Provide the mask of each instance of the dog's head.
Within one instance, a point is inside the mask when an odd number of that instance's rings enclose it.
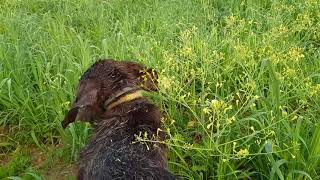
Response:
[[[144,67],[143,65],[137,63],[126,61],[116,61],[107,59],[109,60],[101,60],[93,64],[82,76],[79,82],[75,101],[74,101],[61,124],[64,128],[76,120],[93,122],[92,121],[97,117],[106,111],[105,103],[109,101],[116,95],[130,90],[133,91],[141,89],[149,91],[153,91],[157,90],[157,74],[153,69]]]

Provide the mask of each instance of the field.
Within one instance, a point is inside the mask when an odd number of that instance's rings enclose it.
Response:
[[[94,0],[55,0],[49,1],[27,0],[0,0],[0,178],[17,179],[74,179],[74,166],[78,153],[90,135],[90,124],[74,123],[66,129],[61,128],[61,122],[73,98],[79,77],[92,63],[101,58],[108,58],[137,61],[156,69],[159,75],[159,92],[151,93],[150,97],[162,109],[165,126],[169,138],[166,142],[169,148],[169,168],[173,173],[187,179],[320,179],[320,2],[316,0],[284,1],[260,0],[227,0],[165,0],[161,1],[151,0]]]

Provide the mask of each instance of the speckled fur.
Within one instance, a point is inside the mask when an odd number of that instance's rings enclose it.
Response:
[[[106,110],[104,103],[112,94],[120,91],[126,87],[142,87],[146,90],[156,90],[156,74],[149,69],[145,69],[142,65],[135,63],[126,61],[100,60],[91,66],[83,75],[80,80],[76,100],[67,114],[62,124],[64,127],[76,120],[87,121],[91,122],[94,132],[89,142],[85,147],[80,154],[77,180],[100,179],[177,179],[167,170],[166,149],[163,144],[153,143],[142,143],[136,141],[135,136],[141,132],[146,133],[150,139],[156,136],[158,140],[164,140],[165,134],[157,130],[161,127],[161,114],[158,107],[153,104],[143,97],[127,102],[121,104],[110,110]]]

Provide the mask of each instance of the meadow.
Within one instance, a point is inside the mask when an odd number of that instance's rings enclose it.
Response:
[[[92,63],[101,58],[110,58],[122,60],[132,60],[154,68],[159,74],[159,92],[147,94],[162,109],[165,126],[169,139],[165,142],[169,148],[169,168],[173,173],[186,179],[320,179],[320,2],[316,0],[263,0],[259,1],[251,0],[160,0],[54,0],[50,1],[28,0],[0,0],[0,178],[15,179],[74,179],[74,165],[80,149],[85,145],[91,130],[89,124],[75,123],[64,129],[60,125],[73,97],[79,77]]]

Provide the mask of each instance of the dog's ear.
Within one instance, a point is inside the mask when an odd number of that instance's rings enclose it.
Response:
[[[63,128],[66,128],[68,125],[76,120],[85,121],[91,121],[95,112],[97,104],[98,92],[97,84],[93,82],[93,81],[89,79],[81,82],[78,88],[76,100],[74,102],[71,106],[70,109],[65,116],[65,117],[62,123]]]

